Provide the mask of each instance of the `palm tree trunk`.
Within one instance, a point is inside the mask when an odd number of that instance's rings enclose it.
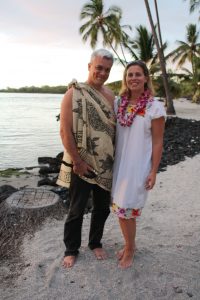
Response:
[[[123,48],[122,43],[120,41],[120,46],[123,57],[126,64],[127,64],[127,62]]]
[[[160,47],[159,42],[155,29],[151,13],[149,5],[148,0],[144,0],[148,16],[152,31],[152,32],[157,49],[160,62],[161,69],[162,73],[163,82],[165,90],[166,97],[167,103],[167,114],[176,114],[175,111],[172,98],[170,92],[169,86],[167,73],[166,70],[165,61],[163,51],[164,50]]]
[[[111,48],[118,58],[121,64],[125,67],[126,64],[125,64],[118,54],[114,47],[113,47],[111,42],[109,40],[108,42]]]
[[[125,64],[118,54],[114,47],[113,47],[112,43],[108,37],[106,37],[106,32],[105,31],[103,27],[101,25],[101,29],[104,37],[105,35],[106,39],[107,44],[108,43],[113,51],[116,55],[121,64],[125,67]]]
[[[157,22],[158,28],[158,32],[159,38],[160,46],[163,50],[162,36],[161,33],[160,22],[158,10],[157,0],[154,0],[154,2],[156,13]]]
[[[108,38],[107,41],[109,44],[111,48],[116,55],[118,59],[123,66],[124,68],[125,66],[125,64],[118,54],[114,47],[113,46],[110,40]]]

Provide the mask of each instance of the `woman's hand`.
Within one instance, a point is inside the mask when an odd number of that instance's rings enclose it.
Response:
[[[151,190],[154,186],[156,181],[156,173],[154,172],[150,172],[150,173],[147,178],[145,185],[145,187],[147,190]]]

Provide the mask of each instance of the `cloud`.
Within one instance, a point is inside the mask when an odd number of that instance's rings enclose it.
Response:
[[[79,32],[79,28],[82,24],[79,19],[81,9],[88,0],[77,0],[73,1],[67,0],[59,0],[55,1],[49,0],[8,0],[4,1],[0,1],[0,9],[1,13],[0,24],[0,33],[6,34],[13,41],[23,43],[60,45],[70,47],[76,47],[82,45],[82,40]],[[186,24],[193,20],[197,20],[197,14],[189,15],[188,3],[181,0],[177,0],[173,2],[173,6],[169,3],[173,1],[165,1],[158,2],[158,6],[160,14],[160,21],[163,34],[163,39],[173,43],[178,38],[184,38],[184,32]],[[122,8],[123,14],[122,24],[128,24],[134,27],[142,24],[150,28],[144,3],[143,1],[139,2],[135,0],[124,0],[123,5],[121,0],[104,0],[105,11],[112,5],[116,5]],[[150,2],[155,21],[154,4],[152,0]]]
[[[79,18],[81,9],[85,3],[91,0],[4,0],[0,0],[0,9],[1,13],[0,22],[0,50],[1,48],[0,63],[1,68],[0,77],[0,81],[1,87],[12,86],[34,85],[55,84],[64,84],[69,81],[74,77],[80,80],[85,80],[87,75],[87,65],[91,51],[89,42],[83,44],[82,38],[79,33],[79,29],[82,23]],[[188,3],[181,0],[170,0],[166,1],[158,1],[163,41],[168,41],[171,48],[175,46],[176,39],[185,40],[186,26],[190,22],[197,23],[198,18],[197,14],[189,15],[189,10]],[[135,27],[141,24],[146,26],[150,29],[146,11],[143,1],[133,0],[104,0],[105,11],[112,5],[116,5],[121,7],[123,14],[122,25],[127,24],[133,26],[133,31],[130,35],[134,38],[135,34]],[[110,79],[113,80],[121,79],[122,70],[117,66],[112,69]],[[154,0],[149,0],[152,10],[154,10]],[[98,47],[102,47],[99,41]],[[155,21],[155,12],[153,15]]]
[[[0,21],[0,32],[2,32],[12,39],[13,41],[22,43],[43,44],[69,44],[69,41],[74,41],[76,46],[81,40],[78,30],[80,26],[79,16],[80,12],[80,0],[78,5],[73,3],[73,4],[63,0],[58,1],[32,0],[8,0],[0,3],[1,16]]]

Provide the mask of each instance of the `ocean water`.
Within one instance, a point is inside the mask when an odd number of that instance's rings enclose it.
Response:
[[[60,106],[63,95],[57,94],[29,94],[7,93],[0,93],[0,169],[23,167],[38,166],[38,157],[47,156],[53,157],[63,150],[63,147],[60,139],[59,130],[59,122],[56,118],[60,111]]]

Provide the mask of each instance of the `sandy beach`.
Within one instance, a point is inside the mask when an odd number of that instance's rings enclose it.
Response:
[[[32,299],[37,300],[105,300],[126,300],[130,299],[137,300],[169,300],[173,299],[184,300],[191,298],[196,300],[200,300],[200,203],[199,199],[200,191],[200,153],[192,158],[187,158],[183,161],[173,166],[168,166],[167,170],[158,174],[156,186],[150,193],[147,203],[137,224],[137,248],[133,266],[126,270],[121,270],[118,266],[116,255],[117,250],[122,249],[123,241],[116,216],[110,214],[104,231],[103,244],[108,253],[108,259],[104,261],[97,261],[87,246],[90,218],[90,214],[85,214],[83,226],[82,246],[75,266],[71,269],[63,269],[62,264],[64,250],[63,233],[64,219],[58,220],[46,220],[45,224],[31,237],[26,235],[23,241],[21,258],[25,267],[19,270],[19,275],[11,280],[9,276],[13,267],[5,262],[0,267],[0,278],[5,278],[0,284],[0,299],[5,300],[11,299],[22,300]],[[200,105],[189,103],[191,102],[181,99],[174,102],[178,117],[200,120]],[[23,175],[17,178],[13,177],[1,180],[1,185],[9,184],[17,188],[24,186],[37,187],[37,174]]]

